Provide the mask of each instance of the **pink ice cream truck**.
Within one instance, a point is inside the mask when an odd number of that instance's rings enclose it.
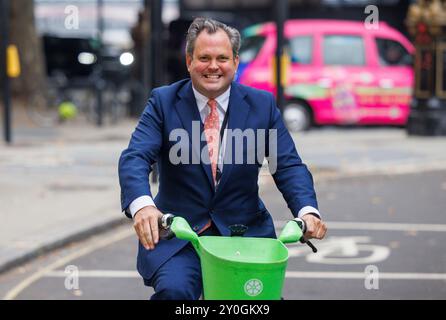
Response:
[[[282,109],[282,115],[290,131],[307,130],[311,125],[340,124],[375,125],[405,125],[409,113],[414,75],[412,65],[413,45],[399,32],[381,21],[378,25],[366,25],[362,22],[331,20],[289,20],[285,25],[284,31],[286,40],[285,57],[284,62],[285,70],[283,80],[286,102]],[[240,53],[240,63],[236,78],[240,83],[276,93],[274,74],[276,39],[275,26],[272,22],[250,26],[242,32],[243,41]]]

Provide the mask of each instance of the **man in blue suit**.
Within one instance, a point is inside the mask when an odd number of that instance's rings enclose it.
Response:
[[[191,78],[154,90],[126,149],[122,153],[119,164],[122,208],[126,215],[134,220],[134,227],[139,239],[137,267],[146,285],[154,287],[155,293],[151,299],[199,299],[202,289],[200,262],[192,246],[187,241],[175,239],[159,241],[158,220],[165,212],[184,217],[199,235],[230,235],[229,226],[236,224],[247,225],[246,237],[276,237],[272,219],[258,195],[258,175],[265,155],[268,159],[271,173],[293,216],[302,218],[307,224],[306,238],[322,239],[326,232],[326,225],[321,221],[311,174],[298,156],[293,141],[283,123],[274,98],[270,93],[241,85],[233,81],[239,62],[240,35],[238,31],[212,19],[198,18],[192,22],[187,34],[186,61]],[[148,177],[154,162],[159,166],[159,191],[153,200]]]

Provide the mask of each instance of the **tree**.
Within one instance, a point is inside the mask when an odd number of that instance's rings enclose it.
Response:
[[[20,76],[12,81],[12,91],[14,96],[21,98],[26,97],[40,93],[38,91],[45,87],[46,79],[46,70],[44,61],[43,48],[42,42],[36,31],[34,13],[34,1],[26,0],[15,0],[10,2],[10,43],[14,44],[18,47],[22,72]]]

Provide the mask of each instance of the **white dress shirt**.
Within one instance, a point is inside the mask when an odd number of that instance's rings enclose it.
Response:
[[[219,127],[221,128],[229,103],[230,92],[231,86],[226,91],[219,96],[215,98],[217,104],[217,108],[219,116]],[[200,93],[192,86],[197,105],[202,123],[204,123],[207,116],[210,112],[210,108],[206,105],[210,99]],[[132,218],[141,208],[148,206],[155,206],[153,199],[149,195],[145,195],[137,198],[130,204],[129,208]],[[222,144],[220,147],[218,159],[218,167],[222,173],[223,171],[223,161],[222,161],[224,154],[226,142],[226,133],[225,131],[222,140]],[[320,217],[319,211],[315,208],[310,206],[306,206],[301,209],[298,214],[299,218],[306,214],[311,213],[315,213]]]

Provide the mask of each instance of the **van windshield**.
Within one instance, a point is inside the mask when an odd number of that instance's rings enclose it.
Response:
[[[240,63],[244,64],[245,63],[249,63],[255,59],[263,45],[265,40],[265,37],[256,35],[256,36],[247,37],[242,40],[242,44],[239,53],[239,57]]]

